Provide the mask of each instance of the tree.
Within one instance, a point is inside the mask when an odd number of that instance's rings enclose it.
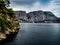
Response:
[[[10,2],[10,0],[0,0],[0,23],[1,31],[0,32],[4,32],[5,34],[5,31],[8,31],[9,33],[14,31],[15,29],[15,32],[17,28],[15,27],[17,26],[15,25],[20,26],[16,24],[18,24],[19,24],[18,20],[14,17],[17,17],[15,16],[15,12],[11,9],[6,8],[9,6]],[[17,22],[18,23],[16,23],[16,22]],[[11,30],[11,31],[10,32],[10,30]]]
[[[7,35],[11,34],[11,33],[13,34],[14,33],[18,32],[18,29],[19,29],[19,21],[16,18],[14,11],[11,9],[6,8],[9,6],[10,3],[10,0],[0,0],[0,40],[3,40],[3,37],[4,39],[7,38]],[[1,36],[2,35],[2,37]],[[4,36],[4,35],[6,35]],[[5,38],[4,37],[5,37]]]
[[[9,0],[0,0],[0,8],[1,10],[9,6],[10,2]]]
[[[7,7],[8,5],[9,7],[10,1],[10,0],[6,0],[4,1]]]

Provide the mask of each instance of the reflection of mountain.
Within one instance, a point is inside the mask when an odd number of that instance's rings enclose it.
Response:
[[[52,22],[58,22],[56,21],[57,19],[57,18],[52,12],[48,11],[43,11],[39,10],[41,11],[35,11],[27,13],[24,11],[15,11],[16,13],[16,17],[22,21],[20,22],[32,22],[30,23],[35,22],[37,23],[38,22],[47,22],[51,23]]]

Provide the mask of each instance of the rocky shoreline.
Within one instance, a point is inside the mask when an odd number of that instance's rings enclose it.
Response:
[[[14,40],[18,32],[14,32],[16,33],[12,33],[8,35],[5,35],[8,37],[6,39],[2,39],[0,42],[1,45],[5,45],[6,43]]]
[[[9,37],[14,37],[18,32],[20,28],[20,25],[19,25],[16,27],[12,29],[16,29],[14,30],[10,30],[9,32],[9,28],[7,32],[3,33],[0,32],[0,42],[6,41],[4,40],[11,38]]]
[[[0,0],[0,42],[2,42],[2,41],[7,39],[11,37],[12,36],[13,38],[13,34],[14,35],[19,31],[20,27],[19,22],[20,22],[17,18],[16,20],[16,15],[14,11],[10,8],[6,8],[9,7],[10,1],[8,0]]]

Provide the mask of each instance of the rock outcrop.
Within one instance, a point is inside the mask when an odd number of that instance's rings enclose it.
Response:
[[[24,11],[16,11],[15,10],[17,19],[20,19],[22,21],[20,22],[25,22],[34,23],[38,23],[39,21],[39,23],[43,22],[41,23],[46,22],[44,23],[48,22],[46,23],[51,23],[55,22],[56,23],[57,18],[52,12],[48,11],[44,11],[40,10],[41,11],[35,11],[27,13]]]
[[[15,11],[16,15],[16,18],[21,20],[20,21],[20,22],[27,22],[28,21],[27,14],[25,11]],[[24,21],[22,21],[22,20],[23,20]]]
[[[0,41],[7,39],[10,34],[13,34],[17,33],[20,27],[19,28],[20,24],[19,26],[19,20],[16,19],[16,17],[15,13],[11,8],[9,9],[5,6],[8,5],[10,3],[8,1],[9,0],[0,0]],[[4,2],[6,1],[8,2]],[[8,3],[7,5],[6,3],[7,3]],[[7,35],[8,35],[8,36],[7,37]]]
[[[18,32],[20,27],[19,22],[20,21],[15,18],[17,17],[11,17],[8,15],[3,15],[4,17],[1,18],[0,16],[0,41],[5,40],[3,39],[7,39],[7,35],[14,34]],[[1,17],[2,15],[2,14],[0,15]],[[4,20],[1,19],[3,18]]]

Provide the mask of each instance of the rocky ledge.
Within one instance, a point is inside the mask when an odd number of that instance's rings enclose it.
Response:
[[[11,1],[7,0],[0,0],[0,42],[3,40],[7,39],[9,36],[14,34],[17,33],[20,27],[19,22],[20,21],[16,19],[16,16],[14,11],[10,8],[8,8],[8,7],[10,3],[9,2]]]
[[[0,42],[6,39],[11,35],[15,35],[19,30],[20,29],[19,20],[18,21],[15,17],[15,19],[11,18],[8,17],[10,16],[6,17],[9,19],[6,20],[7,26],[4,27],[5,30],[2,30],[2,27],[0,27]],[[11,21],[12,21],[12,22],[11,23]]]

